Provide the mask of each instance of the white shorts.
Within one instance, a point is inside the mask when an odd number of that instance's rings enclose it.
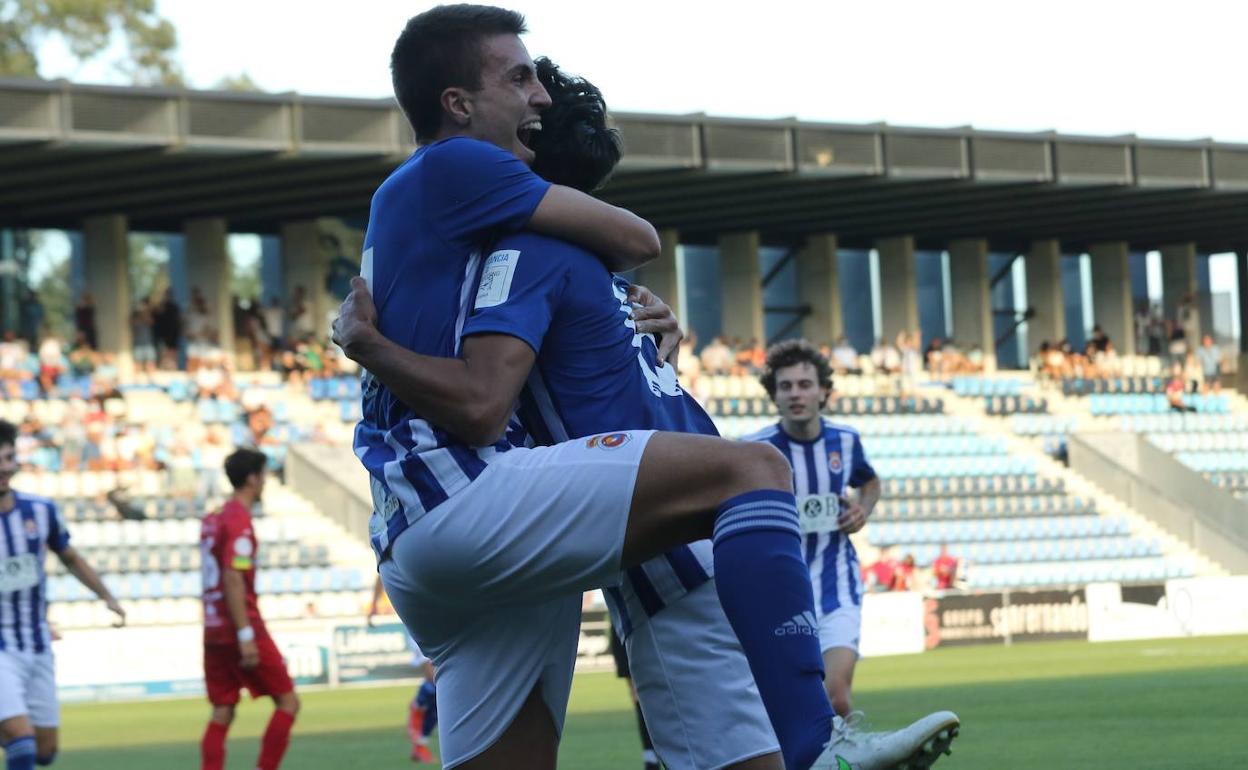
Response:
[[[821,650],[823,652],[836,647],[849,648],[858,654],[861,632],[861,605],[843,605],[832,612],[819,616],[819,631]]]
[[[440,739],[444,767],[451,768],[481,754],[501,737],[537,683],[557,728],[561,732],[576,654],[583,591],[619,584],[624,535],[640,460],[652,431],[627,431],[610,442],[577,439],[554,446],[511,450],[496,457],[470,485],[412,524],[397,537],[379,570],[388,596],[416,642],[437,668]]]
[[[637,627],[626,642],[632,678],[657,755],[668,770],[715,770],[779,750],[779,746],[742,649],[724,614],[713,580],[702,584]]]
[[[59,706],[55,678],[54,656],[51,651],[40,653],[6,650],[0,652],[0,721],[23,715],[28,716],[34,727],[57,727],[59,723]]]

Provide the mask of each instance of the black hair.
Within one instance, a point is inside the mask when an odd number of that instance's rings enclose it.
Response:
[[[542,130],[536,133],[531,143],[536,156],[532,169],[547,181],[590,192],[604,184],[620,160],[622,149],[619,131],[607,126],[607,106],[600,90],[586,79],[566,74],[546,56],[535,60],[537,77],[550,96],[552,104],[542,114]]]
[[[252,449],[242,448],[237,450],[227,457],[224,464],[226,475],[234,489],[240,489],[246,485],[248,478],[254,474],[263,472],[267,464],[267,458],[262,452]]]
[[[12,446],[16,444],[17,432],[17,428],[14,424],[4,420],[0,420],[0,446],[8,445]]]
[[[511,10],[485,5],[457,4],[439,6],[411,18],[396,41],[391,57],[392,84],[396,98],[414,131],[418,142],[427,142],[436,135],[442,119],[441,95],[447,88],[460,87],[475,91],[481,89],[481,74],[484,64],[480,43],[487,37],[504,34],[520,35],[527,31],[523,15]]]
[[[832,387],[832,370],[828,360],[813,344],[803,339],[782,341],[773,345],[767,350],[765,364],[760,381],[769,396],[774,400],[776,393],[776,372],[780,369],[802,363],[810,363],[816,370],[819,387],[830,391]]]

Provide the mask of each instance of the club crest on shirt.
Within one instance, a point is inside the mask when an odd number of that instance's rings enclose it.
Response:
[[[828,456],[828,467],[832,473],[840,473],[843,469],[843,465],[840,451],[831,451]]]
[[[630,435],[625,432],[616,432],[618,433],[603,434],[589,438],[586,443],[587,448],[599,448],[607,450],[615,449],[625,444],[630,439]]]
[[[26,534],[28,538],[34,538],[38,536],[38,529],[36,523],[33,519],[28,519],[24,522]]]

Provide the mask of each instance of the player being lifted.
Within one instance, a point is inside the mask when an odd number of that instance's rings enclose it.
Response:
[[[815,618],[826,671],[825,686],[834,710],[851,725],[860,722],[860,712],[853,712],[851,696],[853,676],[859,653],[863,588],[858,557],[849,535],[862,530],[880,498],[881,483],[866,455],[858,430],[825,419],[820,415],[832,390],[832,370],[826,358],[806,340],[791,340],[774,344],[767,352],[761,383],[781,415],[779,423],[743,438],[747,441],[765,442],[777,448],[791,463],[803,533],[805,554],[815,599]],[[936,733],[935,751],[946,751],[957,732],[957,725],[951,722]],[[856,500],[850,496],[850,488],[859,490]]]
[[[0,596],[5,597],[0,603],[0,744],[4,749],[7,770],[27,770],[52,764],[58,749],[59,708],[50,630],[47,620],[47,578],[44,566],[47,552],[51,550],[73,576],[103,600],[124,626],[125,612],[88,562],[69,543],[70,537],[64,521],[52,500],[15,491],[10,484],[18,469],[16,453],[17,428],[0,419]]]
[[[222,770],[225,762],[225,741],[241,691],[245,686],[254,698],[270,696],[276,706],[263,736],[257,770],[277,770],[288,745],[290,732],[299,709],[299,701],[281,655],[268,632],[259,611],[255,587],[258,547],[250,511],[261,498],[265,484],[267,457],[254,449],[238,449],[226,459],[223,468],[234,491],[221,510],[204,517],[200,542],[204,611],[204,666],[206,691],[213,710],[201,742],[201,770]]]

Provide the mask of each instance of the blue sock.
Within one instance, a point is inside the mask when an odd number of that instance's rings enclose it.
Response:
[[[25,736],[14,740],[5,745],[6,770],[35,770],[36,742],[34,736]]]
[[[809,572],[801,550],[801,535],[793,493],[766,490],[747,493],[726,501],[719,509],[713,534],[715,579],[720,602],[741,644],[781,747],[787,769],[806,770],[820,755],[830,739],[833,713],[823,685],[824,672]]]
[[[429,737],[436,728],[437,720],[436,689],[434,683],[427,681],[420,686],[416,699],[418,707],[424,708],[424,715],[422,725],[422,736]]]

